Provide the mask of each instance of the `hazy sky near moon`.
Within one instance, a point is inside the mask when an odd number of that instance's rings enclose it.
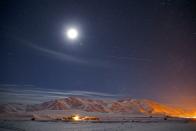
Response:
[[[196,58],[195,46],[196,40],[196,26],[195,2],[192,0],[157,0],[147,1],[143,0],[137,1],[132,1],[128,0],[122,1],[115,1],[111,0],[103,1],[96,0],[52,1],[12,1],[6,0],[1,2],[0,15],[1,20],[0,23],[0,54],[1,59],[0,72],[0,84],[10,84],[23,85],[28,84],[45,89],[49,88],[67,90],[83,90],[95,92],[103,92],[128,95],[141,98],[151,98],[161,100],[164,98],[173,98],[176,94],[176,101],[182,95],[181,99],[185,100],[189,97],[195,97],[196,91]],[[77,27],[79,33],[76,41],[69,41],[63,33],[67,28],[73,26]]]

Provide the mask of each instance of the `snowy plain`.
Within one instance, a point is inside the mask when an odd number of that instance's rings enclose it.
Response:
[[[196,131],[196,123],[192,122],[191,123],[173,122],[157,122],[145,123],[138,122],[118,123],[97,123],[83,122],[75,123],[55,122],[48,122],[30,121],[1,121],[0,124],[0,130],[3,131]]]

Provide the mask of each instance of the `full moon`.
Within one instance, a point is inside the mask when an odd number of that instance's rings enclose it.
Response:
[[[71,28],[67,30],[66,33],[67,38],[72,39],[70,40],[74,40],[78,38],[78,30],[75,28]]]

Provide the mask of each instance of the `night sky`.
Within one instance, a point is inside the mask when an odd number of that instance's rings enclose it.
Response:
[[[0,2],[0,55],[1,59],[0,72],[0,84],[15,85],[19,85],[18,87],[26,85],[47,89],[75,90],[101,92],[117,94],[139,98],[152,98],[160,101],[175,102],[185,102],[196,101],[196,12],[196,3],[192,0],[122,0],[57,0],[23,1],[5,0]],[[70,26],[76,26],[79,30],[79,38],[75,41],[71,41],[66,38],[64,34],[65,29]]]

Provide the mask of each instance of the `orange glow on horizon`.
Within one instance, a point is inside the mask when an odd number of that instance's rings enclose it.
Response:
[[[188,117],[186,116],[179,116],[179,118],[183,118],[192,119],[196,120],[196,116],[191,116],[193,117],[189,116]]]
[[[182,118],[195,119],[196,119],[196,112],[187,112],[189,111],[183,113],[185,114],[177,116],[176,117]]]
[[[180,108],[171,107],[160,104],[157,103],[152,101],[148,101],[148,102],[150,106],[150,108],[151,106],[153,110],[149,113],[151,114],[158,115],[163,115],[171,117],[186,118],[195,119],[196,121],[196,111],[194,110],[187,110]]]

